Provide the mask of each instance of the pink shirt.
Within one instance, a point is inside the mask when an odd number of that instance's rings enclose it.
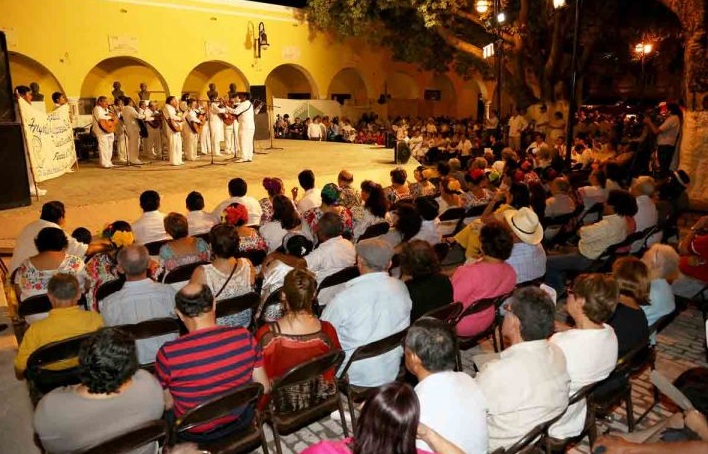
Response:
[[[499,263],[491,263],[479,261],[461,266],[453,273],[452,280],[454,301],[462,303],[465,310],[478,300],[499,296],[512,291],[516,284],[516,274],[514,268],[505,262]],[[457,334],[463,336],[473,336],[482,332],[490,326],[494,319],[495,310],[491,308],[484,312],[464,318],[456,327]]]
[[[301,454],[351,454],[352,451],[349,449],[348,444],[352,442],[352,438],[348,438],[342,441],[322,441],[302,451]],[[417,449],[417,454],[433,454],[428,451]]]

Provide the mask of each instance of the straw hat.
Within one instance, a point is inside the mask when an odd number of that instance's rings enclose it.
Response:
[[[538,245],[543,239],[544,232],[538,217],[534,211],[527,207],[523,207],[518,210],[508,210],[503,212],[506,221],[516,236],[523,242],[532,245]]]

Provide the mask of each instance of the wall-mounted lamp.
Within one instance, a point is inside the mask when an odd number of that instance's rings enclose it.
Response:
[[[269,45],[266,32],[264,23],[260,22],[258,26],[258,35],[256,39],[257,55],[258,58],[261,58],[261,49],[268,49]]]

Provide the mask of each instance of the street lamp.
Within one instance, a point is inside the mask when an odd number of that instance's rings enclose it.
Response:
[[[478,13],[482,15],[486,14],[489,10],[491,6],[491,0],[477,0],[475,4],[475,8]]]
[[[652,43],[641,42],[636,45],[634,49],[639,57],[641,62],[640,85],[640,101],[644,101],[645,69],[645,57],[651,53],[653,49]]]
[[[576,94],[577,90],[577,57],[579,41],[579,35],[581,18],[582,0],[576,0],[575,7],[572,54],[571,63],[571,78],[570,89],[569,110],[566,125],[566,152],[565,161],[567,169],[570,170],[572,165],[571,159],[572,151],[574,122],[577,109],[577,98]],[[555,9],[563,8],[566,4],[566,0],[553,0],[553,5]]]

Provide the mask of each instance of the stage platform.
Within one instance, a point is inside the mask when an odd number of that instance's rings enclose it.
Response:
[[[241,177],[249,183],[249,195],[259,198],[267,196],[261,184],[263,177],[281,177],[284,181],[288,197],[292,187],[298,186],[297,174],[307,167],[316,173],[318,188],[329,182],[335,182],[340,169],[348,169],[354,174],[356,187],[366,178],[387,185],[390,180],[389,173],[395,166],[393,149],[364,145],[288,140],[275,140],[273,145],[284,149],[260,154],[269,142],[258,142],[253,163],[237,163],[216,157],[215,161],[226,165],[209,165],[210,157],[202,156],[197,162],[188,162],[183,166],[175,167],[160,161],[137,167],[116,167],[112,169],[101,169],[95,161],[80,164],[80,170],[40,184],[48,193],[30,206],[0,212],[0,248],[11,248],[21,228],[38,217],[41,204],[51,200],[61,200],[67,207],[67,232],[82,225],[97,233],[108,221],[120,220],[132,221],[141,214],[138,199],[141,192],[148,189],[156,190],[162,195],[162,212],[176,211],[186,213],[185,198],[190,191],[197,190],[203,194],[208,211],[228,196],[227,183],[231,178]],[[419,164],[412,158],[404,167],[412,181],[414,168]]]

